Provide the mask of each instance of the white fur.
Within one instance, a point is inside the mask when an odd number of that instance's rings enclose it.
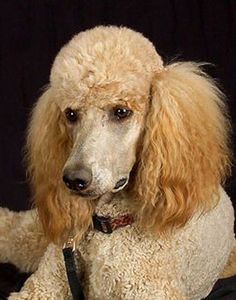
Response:
[[[233,230],[234,216],[231,201],[221,188],[221,199],[218,205],[212,210],[204,215],[194,216],[185,227],[177,230],[167,239],[140,232],[135,224],[114,231],[110,236],[94,230],[90,230],[78,246],[78,271],[87,300],[136,299],[150,300],[185,299],[198,300],[206,297],[223,270],[235,242]],[[41,235],[38,225],[32,217],[33,212],[28,212],[20,215],[19,224],[8,231],[8,243],[4,243],[1,235],[1,260],[9,251],[9,246],[12,246],[12,254],[17,248],[15,241],[15,231],[23,241],[26,233],[26,228],[30,223],[34,231],[27,237],[28,241],[21,259],[13,262],[25,271],[28,262],[27,256],[32,256],[32,246],[40,248],[42,257],[38,269],[27,281],[21,292],[12,294],[8,299],[72,299],[68,286],[61,250],[58,246],[49,245],[47,250],[43,255],[43,248],[38,242],[37,235]],[[115,216],[129,212],[127,206],[127,199],[119,194],[120,198],[100,200],[96,210],[99,215],[106,215]],[[8,218],[12,216],[7,210],[0,209],[0,213]],[[1,218],[0,229],[5,226],[8,220]],[[5,256],[4,261],[13,261],[13,254],[7,260]],[[39,254],[35,252],[35,260],[37,263]]]

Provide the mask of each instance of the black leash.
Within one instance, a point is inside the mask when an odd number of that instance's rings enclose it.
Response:
[[[75,244],[73,240],[74,239],[70,239],[64,246],[63,249],[63,253],[66,270],[68,281],[73,299],[74,300],[85,300],[82,288],[78,277],[77,276],[75,260],[74,254],[75,248]]]
[[[67,243],[63,246],[63,253],[65,265],[67,276],[68,281],[73,300],[83,300],[85,299],[82,288],[81,284],[77,275],[76,268],[74,253],[75,249],[75,243],[73,239],[69,239]],[[104,233],[112,233],[111,224],[110,226],[109,219],[104,217],[99,217],[96,215],[94,216],[93,217],[93,225],[95,229]]]
[[[63,249],[63,253],[66,270],[68,281],[73,299],[74,300],[85,300],[82,288],[79,280],[77,276],[75,261],[74,253],[75,249],[75,243],[73,239],[69,239],[69,241],[64,245]],[[112,219],[113,218],[94,215],[92,219],[93,221],[93,227],[97,230],[106,234],[110,234],[116,229],[133,223],[133,218],[127,215],[121,216],[120,218],[116,218]]]

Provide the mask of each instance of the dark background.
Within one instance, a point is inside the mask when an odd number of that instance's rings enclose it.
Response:
[[[5,206],[15,210],[26,209],[30,207],[30,195],[28,186],[25,179],[25,170],[22,163],[22,148],[24,143],[27,120],[32,106],[41,92],[42,87],[48,82],[50,69],[54,58],[59,50],[74,34],[97,25],[124,25],[141,32],[151,40],[166,62],[176,58],[183,60],[189,60],[209,62],[215,66],[208,66],[208,72],[215,78],[220,81],[228,100],[232,123],[235,132],[236,124],[236,0],[230,0],[116,0],[56,0],[28,0],[8,1],[1,0],[0,5],[0,166],[0,206]],[[19,277],[16,269],[12,266],[0,265],[0,297],[6,297],[10,291],[18,291],[26,277],[25,273]],[[228,180],[227,189],[236,207],[236,170],[234,166],[232,177]],[[236,133],[232,137],[232,148],[236,149]],[[226,299],[235,299],[234,294],[232,297]]]
[[[53,1],[39,0],[21,0],[17,1],[1,1],[0,6],[1,25],[0,40],[0,146],[0,205],[16,210],[29,208],[29,190],[25,178],[25,172],[22,162],[22,148],[24,143],[26,126],[29,113],[42,88],[48,81],[50,69],[54,58],[61,47],[75,34],[85,29],[102,24],[124,25],[141,32],[153,42],[165,61],[177,58],[183,60],[191,60],[209,62],[215,66],[208,66],[208,72],[221,82],[224,91],[228,98],[233,127],[236,128],[236,81],[235,77],[236,63],[236,0],[153,0],[149,1],[115,0]],[[235,171],[234,167],[233,174],[228,183],[227,190],[235,202],[236,188]],[[235,133],[232,138],[232,145],[235,150]]]

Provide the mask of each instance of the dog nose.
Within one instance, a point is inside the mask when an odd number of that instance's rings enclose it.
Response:
[[[74,191],[81,191],[86,189],[90,184],[92,180],[92,173],[89,169],[85,168],[79,168],[76,170],[72,170],[68,169],[64,171],[63,178],[64,183],[65,183],[68,188]]]

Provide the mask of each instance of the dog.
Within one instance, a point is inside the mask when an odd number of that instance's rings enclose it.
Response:
[[[197,300],[206,297],[222,272],[235,245],[233,228],[234,216],[231,202],[221,186],[230,172],[231,154],[228,144],[230,127],[223,95],[214,82],[202,69],[200,64],[190,62],[164,63],[151,42],[139,33],[124,27],[100,26],[78,34],[60,50],[52,67],[49,84],[33,109],[27,133],[26,155],[35,209],[27,212],[15,213],[1,208],[0,234],[0,261],[11,261],[22,270],[34,272],[19,293],[12,293],[9,299],[72,299],[67,278],[61,249],[63,244],[72,238],[76,249],[77,273],[87,300],[112,299],[146,299],[150,300],[185,299]]]

